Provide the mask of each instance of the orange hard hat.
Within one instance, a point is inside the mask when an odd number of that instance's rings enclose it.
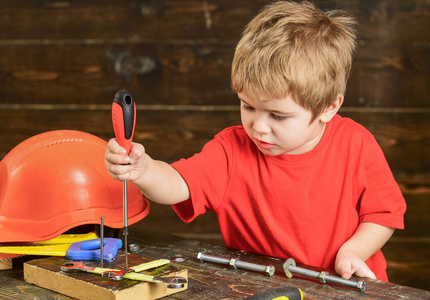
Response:
[[[53,238],[72,228],[87,224],[99,224],[101,215],[105,217],[104,224],[109,227],[120,229],[123,225],[123,184],[113,179],[107,172],[104,161],[104,156],[107,146],[107,142],[93,135],[84,132],[69,130],[56,130],[34,136],[22,142],[9,152],[0,163],[0,242],[39,241]],[[149,204],[135,185],[129,184],[127,189],[128,197],[128,223],[132,224],[144,218],[149,213]]]

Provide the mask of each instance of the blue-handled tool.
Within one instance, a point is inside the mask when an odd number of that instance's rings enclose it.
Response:
[[[95,239],[73,243],[67,250],[66,255],[67,258],[75,260],[100,260],[101,256],[101,243],[100,239]],[[122,246],[122,240],[114,238],[104,238],[103,245],[103,261],[111,262],[115,257]]]
[[[51,245],[29,246],[10,246],[0,247],[0,253],[20,254],[31,255],[61,256],[65,256],[69,259],[78,260],[100,260],[100,249],[101,244],[100,239],[93,239],[76,242],[71,244],[57,244]],[[112,261],[117,254],[119,249],[122,247],[122,242],[120,239],[112,238],[105,238],[104,243],[103,260],[108,262]]]

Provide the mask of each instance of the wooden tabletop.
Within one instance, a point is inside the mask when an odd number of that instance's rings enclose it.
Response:
[[[130,243],[139,245],[140,250],[136,254],[155,259],[163,258],[178,254],[189,257],[186,262],[173,262],[173,264],[188,270],[189,285],[187,290],[168,296],[162,299],[199,299],[242,299],[269,290],[288,286],[301,288],[305,299],[394,299],[400,298],[409,299],[430,299],[430,291],[423,290],[365,278],[367,285],[365,292],[360,292],[356,289],[332,284],[323,284],[316,280],[298,276],[288,279],[282,269],[285,260],[238,251],[221,246],[183,238],[164,233],[145,230],[141,230],[138,235],[131,236]],[[22,262],[35,257],[24,257],[14,259],[13,269],[0,271],[0,299],[28,299],[32,298],[49,299],[72,299],[66,296],[26,283],[23,278]],[[201,262],[197,257],[198,252],[204,252],[211,255],[228,258],[239,258],[243,261],[264,265],[274,265],[276,270],[275,275],[271,277],[264,274],[240,269],[236,270],[228,266],[205,262]],[[298,266],[318,271],[323,270],[298,264]],[[356,282],[362,278],[353,277]],[[332,271],[330,275],[336,275]]]

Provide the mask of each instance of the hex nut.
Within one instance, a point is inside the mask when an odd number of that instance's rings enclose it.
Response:
[[[239,259],[234,259],[234,258],[230,260],[229,264],[232,268],[237,269],[236,265],[236,261]]]
[[[275,271],[275,267],[273,266],[267,266],[265,271],[268,276],[272,277],[274,275]]]
[[[319,276],[319,279],[321,283],[325,284],[326,282],[325,276],[329,274],[328,272],[321,272]]]
[[[130,252],[138,252],[140,250],[140,246],[137,244],[130,244],[129,247]]]
[[[360,292],[364,292],[366,288],[367,283],[363,280],[360,280],[357,285],[357,287]]]

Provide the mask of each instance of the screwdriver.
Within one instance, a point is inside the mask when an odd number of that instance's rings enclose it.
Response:
[[[136,107],[131,95],[127,90],[119,90],[114,97],[112,107],[112,118],[115,135],[118,143],[126,150],[126,154],[129,155],[131,148],[134,133],[136,118]],[[127,180],[123,180],[123,229],[125,252],[125,270],[128,270],[128,219],[127,196]]]

